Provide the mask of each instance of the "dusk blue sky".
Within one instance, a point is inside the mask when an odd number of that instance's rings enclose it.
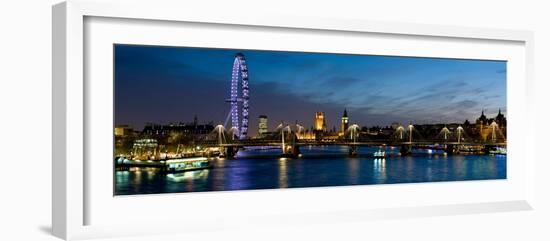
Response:
[[[393,122],[407,123],[443,123],[473,121],[479,116],[482,109],[492,118],[500,107],[506,115],[506,62],[428,58],[290,52],[149,46],[125,45],[115,45],[115,124],[128,124],[140,130],[146,122],[164,123],[175,122],[191,122],[196,114],[200,123],[212,121],[216,124],[224,122],[229,110],[229,103],[225,102],[229,95],[232,68],[235,53],[243,53],[248,63],[250,84],[250,133],[257,134],[257,119],[259,115],[267,115],[271,129],[282,121],[289,123],[299,122],[308,127],[312,125],[315,111],[324,111],[327,116],[327,128],[338,127],[343,110],[347,108],[350,122],[362,126],[389,125]]]

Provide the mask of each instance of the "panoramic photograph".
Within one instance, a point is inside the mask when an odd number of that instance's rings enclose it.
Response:
[[[506,61],[301,52],[114,44],[113,48],[114,58],[114,110],[113,137],[114,195],[123,195],[320,187],[506,179],[507,150]]]

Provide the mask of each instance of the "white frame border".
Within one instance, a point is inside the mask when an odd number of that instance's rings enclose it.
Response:
[[[184,2],[128,2],[120,1],[100,2],[80,0],[73,0],[54,5],[52,11],[52,77],[53,81],[52,96],[52,130],[52,226],[54,235],[64,239],[91,237],[98,236],[84,226],[84,197],[86,190],[84,179],[85,162],[76,160],[83,160],[84,150],[84,17],[88,16],[177,21],[235,25],[345,31],[441,37],[493,40],[515,41],[524,43],[526,51],[526,98],[527,112],[532,114],[533,92],[533,33],[528,31],[508,30],[402,23],[363,21],[345,19],[305,18],[264,14],[260,17],[236,15],[213,16],[188,8]],[[534,185],[535,161],[530,161],[526,167],[531,175],[528,181],[526,200],[485,204],[462,204],[434,207],[423,207],[421,212],[403,208],[355,213],[354,217],[360,220],[386,216],[414,216],[447,215],[463,213],[474,213],[531,209],[534,201]],[[535,140],[531,124],[526,133],[526,140]],[[528,160],[535,160],[533,147],[527,147]],[[157,11],[150,11],[153,7]]]

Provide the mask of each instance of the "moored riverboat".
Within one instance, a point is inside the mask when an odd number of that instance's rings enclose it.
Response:
[[[379,158],[385,158],[386,156],[386,152],[381,150],[376,151],[373,155],[374,157]]]
[[[507,153],[507,149],[503,147],[497,147],[493,150],[490,150],[489,153],[493,155],[506,155]]]
[[[181,172],[197,170],[213,168],[211,162],[205,157],[193,157],[177,158],[158,160],[147,160],[129,159],[121,157],[115,159],[115,165],[116,169],[121,171],[125,170],[129,170],[131,168],[156,168],[160,170],[160,171],[172,173],[177,172]]]
[[[165,171],[170,173],[190,171],[212,168],[212,164],[207,158],[203,157],[194,157],[192,158],[181,158],[164,160],[165,167]]]

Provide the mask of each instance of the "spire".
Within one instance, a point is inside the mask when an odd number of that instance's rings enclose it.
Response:
[[[499,121],[503,119],[504,117],[502,113],[501,114],[501,110],[499,107],[499,111],[497,116],[496,117]]]
[[[347,109],[345,109],[342,117],[348,117],[347,113]]]

